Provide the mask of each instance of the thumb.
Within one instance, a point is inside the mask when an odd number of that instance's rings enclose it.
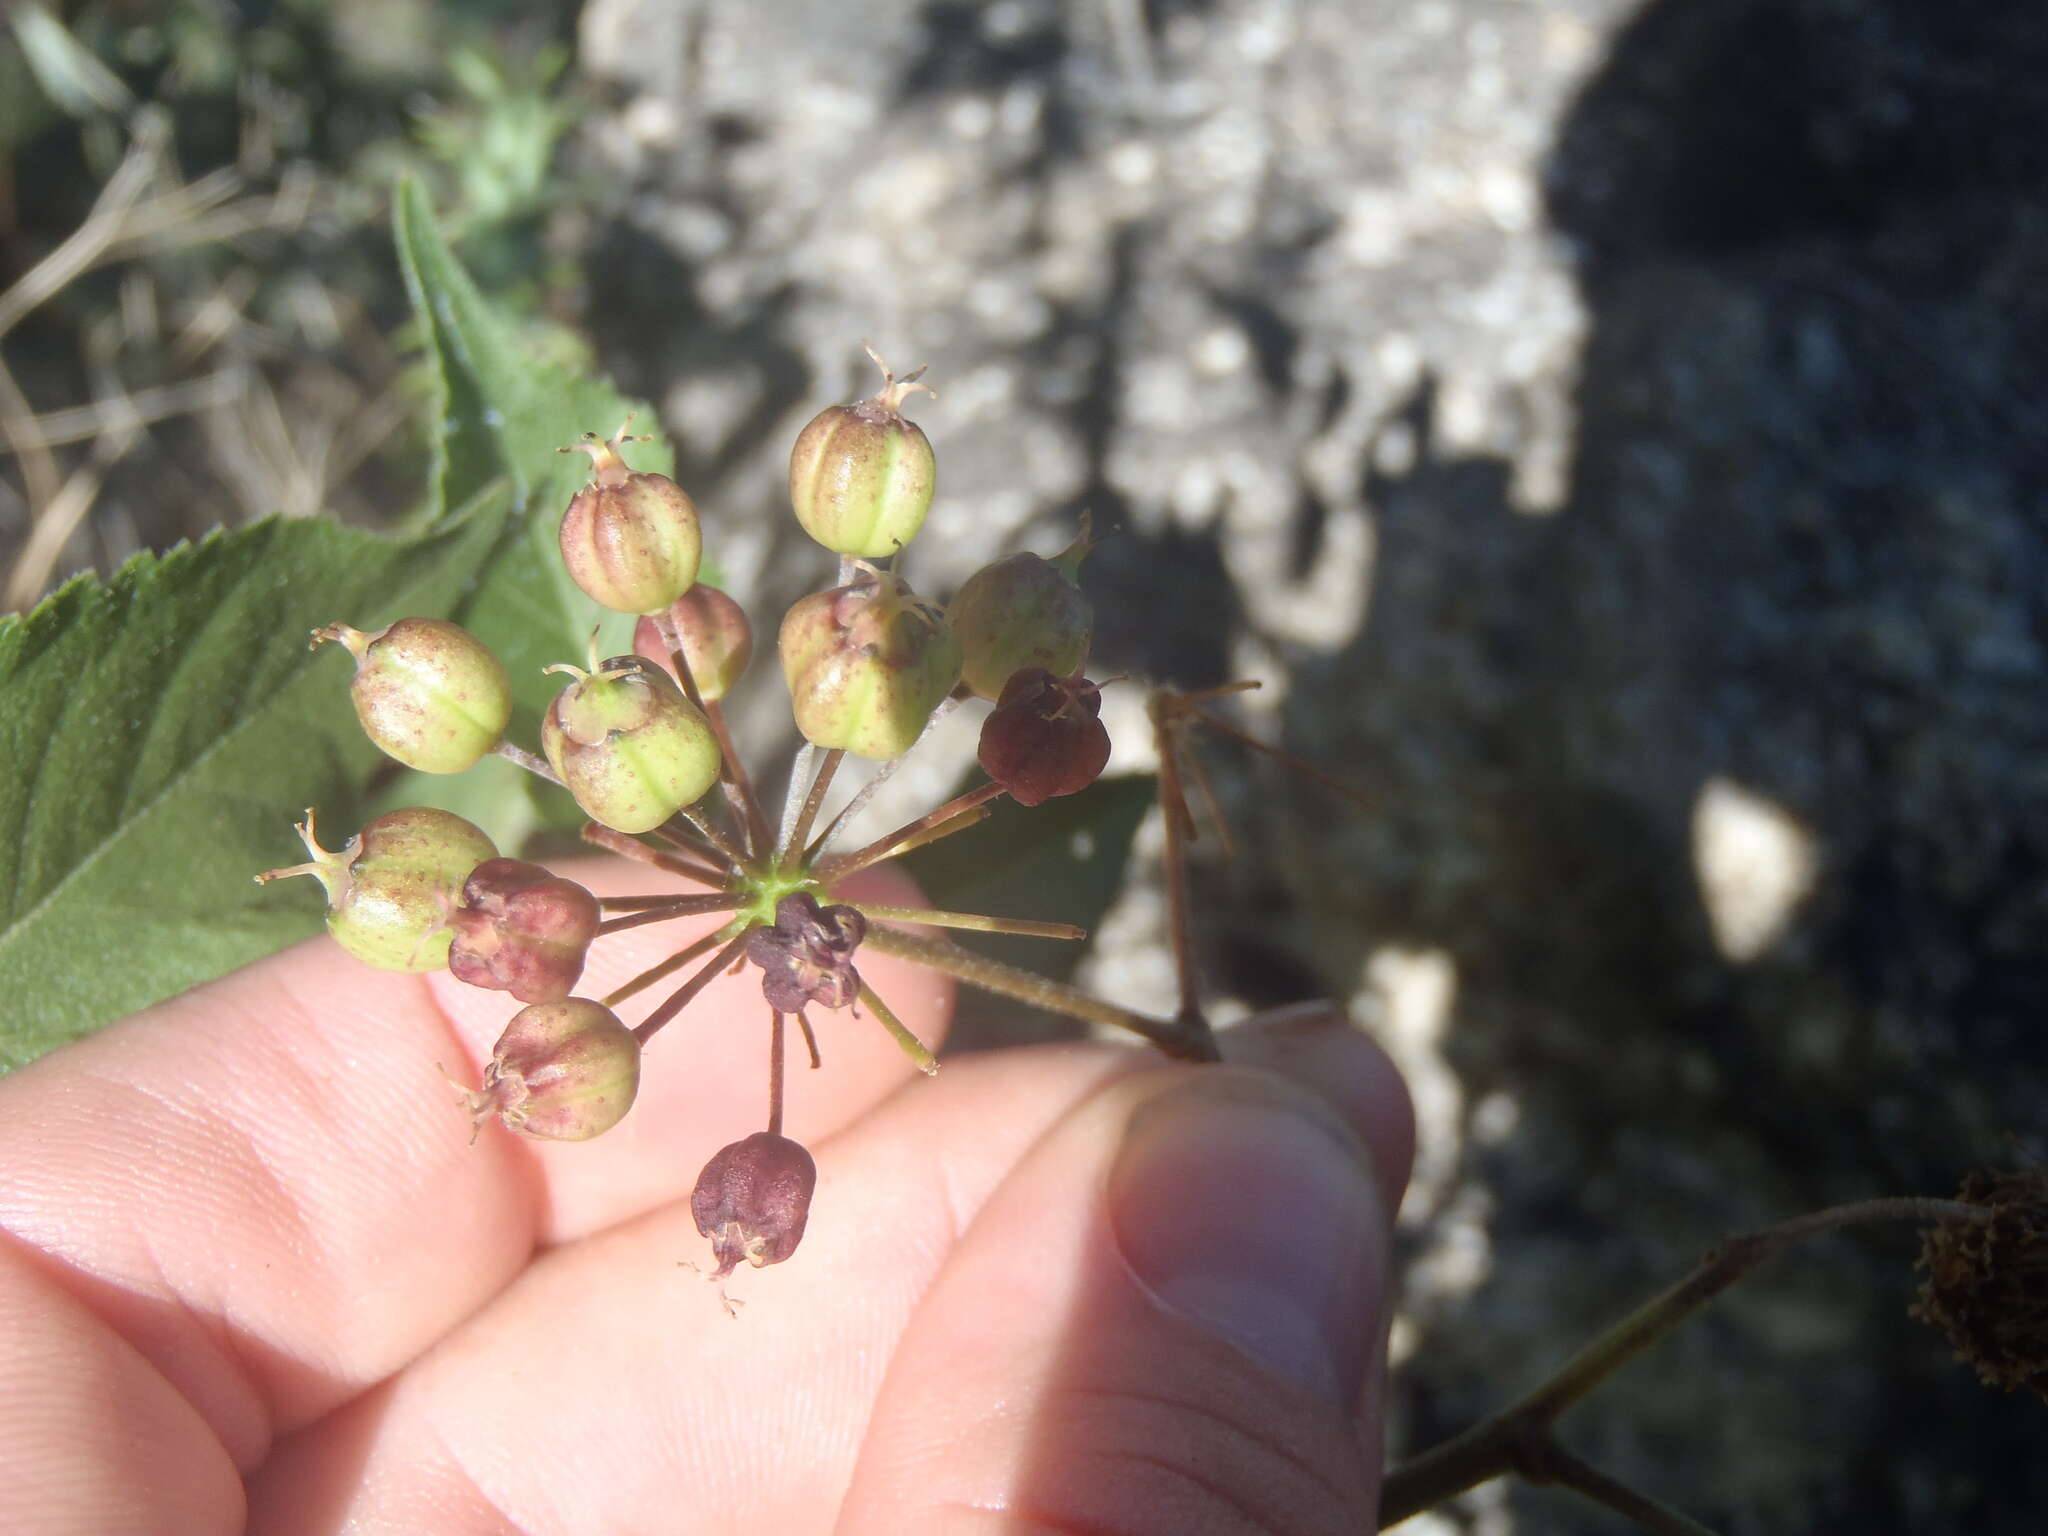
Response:
[[[1167,1067],[1122,1078],[1075,1108],[1024,1159],[973,1219],[909,1326],[880,1397],[840,1523],[842,1533],[1043,1529],[1117,1533],[1351,1533],[1372,1528],[1377,1508],[1389,1228],[1409,1157],[1407,1098],[1384,1055],[1328,1014],[1240,1030],[1231,1055],[1271,1067]]]

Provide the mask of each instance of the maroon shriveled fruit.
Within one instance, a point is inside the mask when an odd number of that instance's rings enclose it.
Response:
[[[719,1266],[712,1278],[724,1279],[742,1260],[756,1267],[782,1262],[794,1253],[803,1235],[816,1180],[816,1161],[800,1143],[764,1130],[723,1148],[706,1164],[692,1193],[691,1209],[700,1234],[711,1240]]]
[[[1064,679],[1042,669],[1025,669],[1012,676],[981,732],[977,758],[984,770],[1022,806],[1035,806],[1050,798],[1076,793],[1096,781],[1111,753],[1108,733],[1099,720],[1099,686],[1077,675]]]
[[[746,956],[763,971],[763,993],[770,1007],[782,1013],[800,1013],[810,1002],[834,1009],[847,1007],[858,997],[861,981],[852,959],[866,932],[866,919],[855,907],[841,905],[822,907],[809,892],[796,892],[779,900],[773,927],[757,927],[747,935]]]
[[[453,915],[455,934],[449,957],[449,969],[460,981],[482,988],[507,991],[523,1003],[549,1002],[569,996],[581,974],[586,953],[602,919],[598,901],[587,889],[538,865],[517,859],[495,858],[478,865],[463,887],[462,901]]]

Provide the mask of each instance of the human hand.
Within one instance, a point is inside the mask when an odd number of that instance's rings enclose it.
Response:
[[[748,1305],[735,1320],[684,1262],[708,1259],[687,1196],[710,1153],[765,1123],[765,1016],[756,975],[722,978],[650,1046],[637,1105],[620,1127],[588,1144],[539,1144],[487,1124],[475,1145],[435,1066],[474,1078],[515,1003],[452,981],[370,972],[321,937],[130,1019],[0,1081],[0,1398],[0,1530],[27,1532],[748,1532],[1356,1532],[1372,1529],[1379,1479],[1388,1228],[1409,1168],[1412,1126],[1406,1095],[1386,1058],[1340,1019],[1296,1009],[1225,1034],[1226,1068],[1167,1063],[1147,1050],[1091,1044],[966,1055],[924,1082],[872,1020],[819,1015],[824,1071],[790,1071],[786,1128],[816,1153],[820,1177],[803,1246],[788,1264],[727,1282]],[[941,980],[868,953],[861,970],[911,1027],[936,1046],[951,1008]],[[680,924],[607,939],[579,991],[594,997],[677,946]],[[621,876],[574,870],[601,891]]]

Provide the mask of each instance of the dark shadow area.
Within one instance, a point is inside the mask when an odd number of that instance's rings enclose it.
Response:
[[[1169,525],[1150,532],[1134,523],[1128,499],[1109,474],[1109,457],[1128,410],[1128,338],[1117,321],[1134,303],[1147,231],[1135,226],[1121,230],[1113,246],[1109,281],[1100,303],[1057,310],[1046,334],[1031,347],[1031,367],[1045,368],[1061,355],[1083,347],[1090,360],[1082,390],[1070,408],[1085,458],[1086,479],[1076,498],[1055,512],[1055,526],[1077,526],[1082,513],[1090,514],[1101,542],[1081,569],[1080,584],[1096,612],[1090,664],[1098,676],[1125,674],[1190,690],[1214,686],[1228,679],[1230,638],[1243,625],[1239,602],[1212,528],[1190,529]]]
[[[1421,447],[1412,470],[1366,473],[1381,539],[1370,616],[1354,643],[1296,675],[1290,746],[1357,779],[1388,808],[1372,825],[1333,835],[1328,809],[1290,795],[1265,835],[1297,869],[1300,944],[1339,979],[1383,944],[1448,951],[1459,987],[1449,1049],[1470,1106],[1499,1091],[1518,1106],[1513,1135],[1468,1149],[1493,1193],[1491,1279],[1434,1324],[1401,1380],[1411,1445],[1460,1429],[1690,1262],[1721,1233],[1867,1194],[1948,1192],[1972,1163],[2008,1164],[2038,1141],[2048,1079],[2040,1032],[2048,969],[2048,307],[2048,14],[2031,5],[1662,3],[1626,27],[1560,130],[1548,174],[1551,216],[1580,252],[1589,317],[1570,504],[1548,521],[1511,511],[1505,462],[1442,453],[1426,384],[1401,415]],[[1566,1420],[1564,1438],[1594,1461],[1723,1530],[2033,1531],[2048,1500],[2039,1403],[1986,1392],[1906,1310],[1917,1283],[1904,1230],[1802,1252]],[[1694,874],[1693,815],[1714,778],[1781,806],[1815,837],[1818,880],[1782,938],[1743,962],[1716,950]],[[1514,1495],[1518,1529],[1594,1533],[1612,1518],[1524,1488]],[[1527,1338],[1507,1369],[1497,1341]]]
[[[1072,100],[1063,69],[1074,46],[1059,8],[1016,7],[993,16],[985,6],[958,0],[930,0],[921,11],[923,44],[904,70],[892,97],[907,103],[929,103],[953,95],[994,95],[1004,88],[1023,82],[1044,89],[1043,116],[1037,152],[1014,169],[1024,178],[1041,181],[1054,163],[1080,153],[1084,144],[1079,117],[1085,106]]]
[[[675,442],[677,479],[707,499],[707,489],[726,487],[743,466],[767,449],[793,412],[816,393],[817,384],[802,354],[789,340],[789,316],[798,296],[787,285],[766,296],[733,325],[708,312],[696,298],[695,272],[680,256],[634,227],[613,223],[591,258],[594,268],[605,273],[604,299],[590,309],[589,328],[619,388],[628,395],[659,401],[666,385],[676,378],[727,376],[742,368],[751,384],[744,407],[713,440],[680,433]],[[736,206],[719,210],[737,222],[743,215]]]

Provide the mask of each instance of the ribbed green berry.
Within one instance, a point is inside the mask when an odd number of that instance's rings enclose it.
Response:
[[[489,837],[463,818],[437,809],[411,806],[376,818],[338,851],[324,850],[317,841],[312,809],[296,828],[312,860],[255,876],[259,884],[302,874],[318,878],[328,894],[328,931],[350,954],[375,968],[403,972],[431,972],[448,964],[453,916],[465,882],[478,865],[497,856]]]
[[[559,529],[559,550],[566,569],[582,590],[602,606],[620,613],[651,614],[667,606],[693,587],[701,560],[701,527],[690,497],[665,474],[632,472],[616,452],[617,445],[626,440],[623,427],[609,442],[591,436],[567,451],[587,451],[593,459],[594,479],[573,497]]]
[[[364,732],[383,752],[409,767],[440,775],[465,771],[498,745],[511,715],[511,695],[504,667],[484,644],[459,626],[440,620],[407,617],[373,634],[337,622],[313,631],[313,646],[336,640],[358,659],[350,695]]]
[[[946,610],[963,653],[963,680],[979,698],[998,699],[1009,679],[1022,669],[1041,669],[1062,677],[1078,672],[1086,662],[1092,631],[1092,607],[1060,565],[1027,552],[1009,555],[971,575]]]
[[[644,657],[614,657],[587,674],[573,667],[550,668],[571,673],[577,679],[554,700],[543,720],[542,745],[549,762],[587,816],[618,831],[635,834],[652,830],[707,793],[720,776],[721,756],[716,736],[703,714],[683,696],[675,680]]]
[[[922,733],[932,713],[960,680],[961,652],[941,610],[917,596],[900,577],[863,565],[855,582],[801,599],[786,614],[778,642],[797,727],[812,744],[878,760],[903,755]]]
[[[851,405],[829,407],[812,419],[799,435],[791,454],[789,480],[792,507],[807,533],[826,548],[841,555],[883,560],[913,540],[927,516],[936,487],[935,458],[924,432],[900,413],[901,402],[913,389],[930,389],[918,381],[922,368],[898,380],[870,349],[886,380],[875,396]]]

